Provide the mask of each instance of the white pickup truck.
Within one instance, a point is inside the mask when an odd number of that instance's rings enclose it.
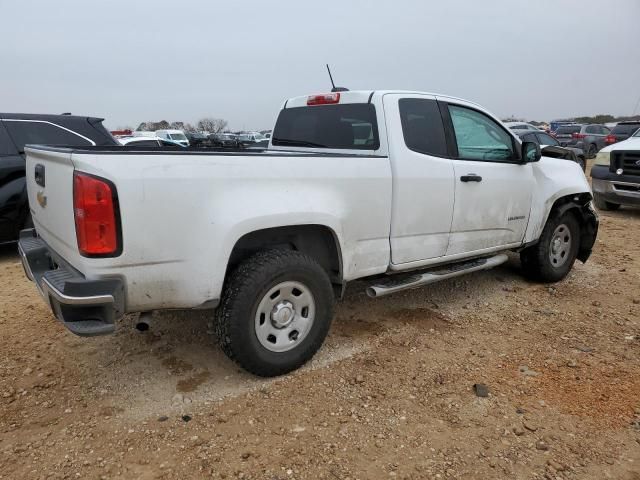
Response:
[[[34,281],[58,319],[75,334],[90,336],[114,332],[116,319],[127,313],[169,309],[214,309],[219,341],[226,353],[248,371],[261,376],[281,375],[302,365],[319,349],[330,327],[335,297],[340,297],[347,282],[369,277],[367,294],[377,297],[505,263],[508,251],[520,252],[524,273],[545,283],[564,279],[576,259],[588,260],[599,227],[588,182],[577,163],[542,156],[538,144],[521,142],[498,119],[474,103],[446,96],[401,91],[343,91],[290,99],[282,107],[267,151],[242,152],[98,147],[67,148],[34,146],[27,149],[28,195],[35,228],[21,232],[19,248],[27,276]]]

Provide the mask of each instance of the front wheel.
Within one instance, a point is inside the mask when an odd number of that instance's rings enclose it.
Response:
[[[580,228],[575,216],[568,211],[561,215],[552,214],[548,220],[537,244],[527,248],[520,253],[521,261],[524,272],[527,277],[544,282],[556,282],[565,278],[573,266],[578,252]]]
[[[598,150],[597,146],[594,144],[590,144],[588,148],[587,154],[588,158],[595,158],[596,155]]]
[[[576,160],[576,161],[583,171],[584,173],[586,170],[586,161],[584,157],[582,156],[578,156]]]
[[[328,332],[333,316],[334,294],[328,275],[320,265],[310,257],[299,252],[283,250],[272,250],[258,253],[242,262],[226,282],[221,305],[216,313],[216,327],[219,343],[228,357],[253,374],[266,377],[281,375],[299,368],[315,354],[322,344]]]

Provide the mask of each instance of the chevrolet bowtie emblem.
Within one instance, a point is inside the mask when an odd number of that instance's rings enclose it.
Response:
[[[48,196],[44,195],[43,191],[39,191],[37,194],[37,200],[41,207],[44,208],[46,207],[47,201],[47,197]]]

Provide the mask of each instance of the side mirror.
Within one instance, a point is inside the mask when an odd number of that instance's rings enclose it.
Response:
[[[521,152],[521,157],[524,163],[528,163],[535,162],[539,161],[541,157],[541,151],[540,147],[537,143],[526,141],[522,143]]]

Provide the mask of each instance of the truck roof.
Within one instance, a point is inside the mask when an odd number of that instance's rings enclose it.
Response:
[[[104,118],[78,115],[58,114],[44,114],[22,113],[0,113],[0,119],[25,120],[32,120],[51,121],[63,119],[66,120],[79,120],[77,119],[86,120],[93,122],[100,122],[104,121]]]
[[[430,92],[402,90],[355,90],[353,91],[344,91],[340,92],[340,104],[359,103],[369,103],[374,96],[382,96],[388,94],[423,95],[436,96],[443,99],[447,99],[461,101],[481,107],[476,103],[457,97]],[[307,106],[307,101],[310,95],[304,95],[305,96],[292,97],[285,102],[283,108],[290,108]],[[311,95],[320,95],[330,93],[328,92],[317,92]]]

